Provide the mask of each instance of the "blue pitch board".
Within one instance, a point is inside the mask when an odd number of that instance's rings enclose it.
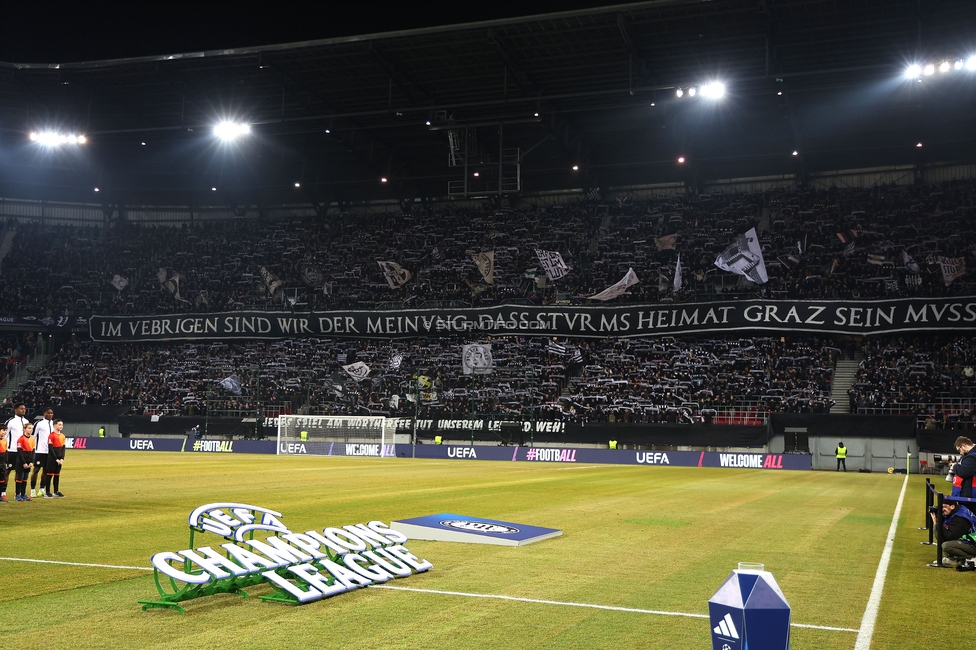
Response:
[[[519,546],[561,535],[561,530],[447,513],[443,513],[391,522],[391,527],[405,535],[410,539]]]

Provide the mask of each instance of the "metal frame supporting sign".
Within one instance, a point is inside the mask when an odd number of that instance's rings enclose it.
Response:
[[[246,598],[245,587],[269,583],[275,592],[260,600],[297,604],[304,604],[396,578],[405,577],[432,569],[432,563],[415,556],[403,546],[407,537],[380,521],[310,530],[303,533],[293,533],[281,521],[281,513],[257,506],[227,502],[205,504],[193,510],[188,518],[189,538],[188,548],[177,552],[165,551],[153,555],[154,579],[159,599],[138,600],[143,609],[166,608],[186,613],[181,603],[201,597],[224,593],[234,593]],[[206,534],[219,539],[210,545],[195,547],[197,536]],[[271,535],[257,540],[258,533]]]

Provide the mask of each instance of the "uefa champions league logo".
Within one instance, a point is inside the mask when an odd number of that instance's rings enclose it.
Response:
[[[473,532],[501,534],[515,534],[520,532],[519,528],[485,522],[462,520],[444,520],[439,523],[443,526]]]

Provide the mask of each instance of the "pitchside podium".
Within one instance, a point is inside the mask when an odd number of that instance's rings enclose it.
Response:
[[[731,573],[709,601],[709,613],[713,650],[790,650],[790,621],[791,609],[772,574],[764,570],[764,565],[752,563],[739,563],[739,568]]]

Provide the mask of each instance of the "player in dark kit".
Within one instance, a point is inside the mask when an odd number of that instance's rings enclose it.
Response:
[[[32,501],[26,492],[30,472],[34,459],[34,453],[35,445],[32,434],[33,427],[30,423],[24,426],[23,433],[17,441],[17,457],[14,468],[15,472],[15,484],[16,495],[15,500],[20,501]]]
[[[7,451],[6,470],[6,477],[9,481],[9,475],[14,469],[16,461],[17,450],[16,446],[19,438],[22,435],[24,428],[29,422],[25,416],[26,412],[26,405],[22,403],[17,403],[14,407],[14,416],[9,419],[6,424],[7,431],[6,435]]]
[[[42,490],[45,483],[44,476],[46,465],[48,450],[48,440],[50,435],[53,431],[53,409],[48,407],[43,410],[43,418],[35,423],[34,427],[35,451],[34,469],[30,478],[30,497],[40,496],[40,492],[35,492],[38,482],[38,475],[41,475],[41,482]]]
[[[65,437],[63,433],[64,424],[62,420],[53,420],[54,431],[48,437],[48,450],[46,470],[44,484],[44,498],[62,498],[66,497],[59,491],[60,475],[65,455]],[[53,494],[52,491],[52,480],[53,482]]]

